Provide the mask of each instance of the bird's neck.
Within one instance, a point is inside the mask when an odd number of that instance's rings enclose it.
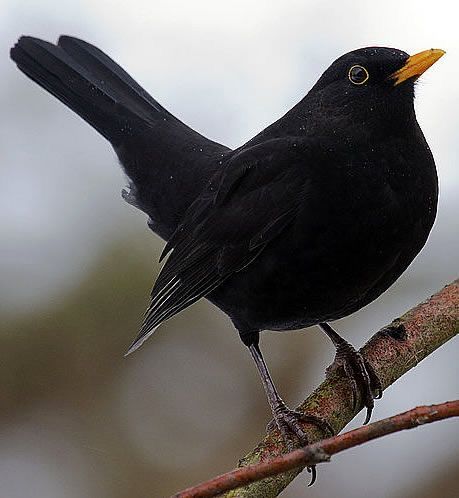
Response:
[[[371,106],[365,104],[359,105],[354,102],[352,106],[337,107],[332,105],[328,106],[319,98],[308,95],[283,116],[252,139],[248,144],[253,145],[270,139],[286,137],[308,137],[335,136],[336,140],[351,137],[355,140],[377,140],[390,137],[397,137],[402,138],[412,134],[418,126],[412,101],[403,103],[397,106],[388,107],[386,101],[373,102]]]

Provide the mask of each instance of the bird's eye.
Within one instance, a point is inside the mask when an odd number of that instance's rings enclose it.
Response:
[[[349,79],[352,83],[357,85],[361,85],[366,82],[369,78],[369,74],[367,70],[363,67],[359,65],[355,65],[350,68],[348,75]]]

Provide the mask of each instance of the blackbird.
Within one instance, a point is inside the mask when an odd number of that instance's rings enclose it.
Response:
[[[431,152],[416,119],[413,101],[416,79],[445,53],[435,48],[410,56],[401,50],[382,47],[361,48],[341,56],[327,69],[305,97],[286,114],[235,151],[205,138],[169,113],[108,56],[94,46],[73,37],[61,36],[56,45],[31,37],[21,37],[10,53],[20,70],[76,112],[111,143],[129,180],[129,188],[122,191],[123,198],[147,214],[149,227],[167,241],[161,259],[168,257],[155,283],[143,324],[128,352],[134,351],[163,323],[204,296],[230,317],[244,344],[248,347],[262,380],[275,422],[286,441],[305,442],[302,421],[315,423],[325,431],[333,431],[325,422],[289,409],[278,394],[259,349],[259,334],[265,330],[294,330],[318,324],[336,346],[336,361],[343,366],[354,387],[354,406],[359,397],[367,409],[366,423],[381,391],[380,381],[364,358],[328,324],[367,305],[394,283],[424,246],[435,219],[438,195],[436,168]]]

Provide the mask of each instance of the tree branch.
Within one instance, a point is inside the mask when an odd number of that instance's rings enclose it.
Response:
[[[456,280],[423,303],[417,306],[376,333],[360,351],[374,369],[385,389],[443,344],[459,333],[459,280]],[[338,370],[327,376],[324,382],[298,407],[299,410],[317,416],[326,421],[332,426],[337,434],[347,425],[362,408],[360,399],[354,411],[352,405],[352,391],[351,384],[342,371]],[[225,498],[274,498],[301,472],[302,468],[296,468],[273,477],[269,477],[225,494]],[[265,462],[286,452],[282,437],[277,430],[270,431],[260,444],[239,462],[239,467],[244,467],[261,462]],[[305,424],[304,429],[311,443],[319,441],[323,436],[314,425]]]
[[[335,436],[293,451],[267,461],[239,468],[214,478],[201,484],[178,493],[172,498],[210,498],[245,485],[294,469],[318,464],[329,460],[332,455],[392,433],[417,427],[421,425],[449,418],[459,416],[459,400],[434,405],[418,407],[408,411],[353,430],[342,435]]]

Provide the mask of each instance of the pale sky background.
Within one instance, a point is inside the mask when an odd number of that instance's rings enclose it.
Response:
[[[0,0],[0,174],[2,189],[0,197],[0,311],[13,315],[44,306],[71,288],[85,275],[99,252],[110,241],[126,232],[144,230],[145,217],[122,201],[119,193],[125,182],[109,144],[72,112],[22,75],[8,57],[8,49],[22,33],[55,41],[60,34],[72,34],[91,42],[109,54],[170,111],[202,134],[232,147],[240,145],[296,104],[333,60],[348,50],[371,45],[392,46],[413,53],[432,47],[445,49],[447,53],[417,84],[416,113],[436,160],[441,187],[438,219],[425,249],[391,291],[360,313],[354,340],[364,342],[369,330],[374,330],[458,276],[459,232],[459,101],[458,78],[459,56],[458,8],[456,2],[398,1],[225,1],[50,1]],[[433,459],[446,459],[458,451],[457,422],[448,422],[383,440],[337,458],[326,469],[333,478],[318,480],[328,496],[366,497],[373,486],[388,495],[408,484],[414,475],[427,480]],[[459,385],[458,341],[452,341],[386,393],[375,414],[377,419],[422,404],[456,398]],[[40,466],[33,467],[37,487],[35,495],[24,494],[21,475],[26,475],[32,464],[24,456],[18,431],[0,443],[0,476],[9,475],[6,498],[33,496],[51,498],[63,496],[61,482],[67,475],[65,497],[97,496],[96,490],[70,486],[75,467],[63,465],[60,476],[40,475]],[[137,414],[135,383],[128,379],[137,377],[136,369],[150,367],[133,363],[122,387],[133,408],[129,415],[141,424],[140,410]],[[302,482],[295,483],[287,496],[315,496]],[[156,258],[161,244],[151,236],[152,261]],[[133,444],[143,446],[142,434],[132,431]],[[147,458],[155,458],[151,448],[142,448]],[[428,438],[429,455],[423,455],[418,448],[426,448]],[[36,458],[46,461],[46,451]],[[389,463],[395,454],[396,469]],[[317,381],[324,370],[318,366]],[[224,408],[216,405],[215,416]],[[77,466],[84,473],[84,462]]]

